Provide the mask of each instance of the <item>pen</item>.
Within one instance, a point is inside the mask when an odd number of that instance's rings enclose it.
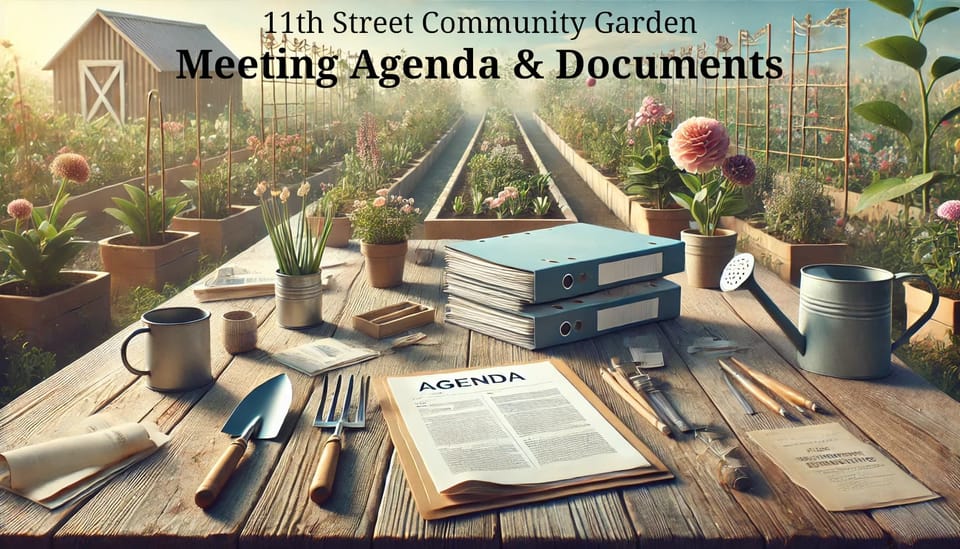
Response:
[[[721,368],[729,374],[736,380],[749,392],[766,406],[775,412],[786,418],[791,419],[791,418],[780,404],[773,398],[756,385],[742,375],[722,359],[718,359]]]
[[[613,374],[605,370],[601,370],[600,374],[603,381],[609,385],[618,395],[630,405],[633,410],[662,433],[668,436],[672,436],[672,431],[669,426],[664,423],[652,412],[648,410],[642,405],[638,399],[633,397],[632,392],[622,387]]]
[[[759,383],[765,386],[782,398],[789,402],[802,411],[804,408],[814,412],[819,412],[817,404],[804,396],[794,389],[763,373],[749,367],[741,361],[731,356],[730,360],[747,374]]]
[[[615,381],[625,390],[632,395],[635,400],[653,414],[660,420],[665,422],[668,421],[657,409],[645,393],[633,384],[620,367],[620,362],[618,358],[614,357],[610,359],[610,366],[607,370],[612,376]]]

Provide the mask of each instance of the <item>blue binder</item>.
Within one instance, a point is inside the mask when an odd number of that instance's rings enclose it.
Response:
[[[684,251],[682,241],[580,223],[555,227],[475,240],[448,244],[446,250],[447,272],[459,278],[489,288],[495,288],[523,304],[543,303],[590,293],[603,289],[638,281],[654,279],[684,270]]]
[[[621,328],[678,317],[680,312],[680,286],[668,280],[660,279],[626,285],[551,303],[530,305],[517,312],[506,311],[453,295],[449,296],[445,311],[446,321],[528,349],[537,349],[581,340]]]

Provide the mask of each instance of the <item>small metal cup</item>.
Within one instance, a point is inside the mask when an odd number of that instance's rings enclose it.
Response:
[[[184,391],[200,387],[212,382],[210,342],[210,311],[192,307],[155,308],[143,314],[141,320],[145,327],[134,330],[123,342],[121,348],[121,358],[125,367],[134,375],[147,375],[149,388],[163,392]],[[146,352],[147,371],[132,367],[127,356],[127,347],[131,340],[139,334],[148,334]]]
[[[236,354],[246,352],[255,349],[257,344],[257,318],[252,312],[244,310],[233,310],[223,314],[223,344],[226,351],[231,354]]]

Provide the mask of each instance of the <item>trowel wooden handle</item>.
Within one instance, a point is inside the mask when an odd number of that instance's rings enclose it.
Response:
[[[235,470],[247,447],[247,441],[242,437],[234,440],[224,452],[198,488],[195,494],[195,504],[205,509],[214,503],[225,484]]]
[[[338,462],[342,447],[342,441],[340,435],[332,435],[327,440],[324,445],[314,477],[310,487],[310,499],[319,505],[326,501],[332,493]]]
[[[752,486],[752,481],[749,475],[748,469],[742,461],[736,458],[728,456],[726,459],[718,460],[716,474],[719,482],[725,487],[739,491],[748,491]]]

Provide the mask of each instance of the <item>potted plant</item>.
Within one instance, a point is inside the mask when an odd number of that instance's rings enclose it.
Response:
[[[685,243],[685,267],[688,283],[695,287],[717,289],[723,269],[735,253],[737,233],[732,230],[719,228],[720,217],[740,213],[746,207],[739,188],[752,184],[756,176],[756,167],[752,159],[744,155],[727,156],[730,140],[726,129],[718,120],[704,117],[693,117],[679,124],[668,141],[670,155],[676,165],[684,171],[680,176],[690,194],[679,192],[670,193],[675,201],[690,212],[698,227],[681,231],[681,238]]]
[[[831,200],[825,193],[821,184],[801,171],[778,175],[776,183],[763,200],[762,221],[752,223],[735,217],[728,227],[736,231],[740,236],[739,243],[744,250],[752,253],[783,279],[798,286],[801,268],[807,265],[822,263],[844,263],[847,245],[839,241],[842,233],[838,228],[836,217],[826,214],[833,210]]]
[[[353,230],[348,214],[352,211],[354,203],[363,197],[362,193],[355,187],[342,181],[331,187],[322,187],[323,193],[321,199],[314,202],[307,210],[307,220],[311,230],[319,237],[327,221],[324,215],[325,204],[330,206],[333,216],[331,227],[326,246],[341,248],[348,246]]]
[[[197,232],[200,236],[200,249],[202,254],[218,259],[231,255],[251,245],[264,235],[264,231],[254,229],[259,225],[254,220],[259,217],[257,205],[233,205],[231,195],[231,166],[228,160],[202,176],[202,184],[198,184],[196,180],[181,180],[181,184],[186,187],[193,207],[173,217],[170,227],[172,230]]]
[[[82,155],[65,153],[56,157],[50,167],[51,173],[60,180],[56,196],[49,206],[36,209],[26,198],[15,199],[8,204],[7,211],[14,221],[13,230],[0,230],[0,252],[8,262],[8,271],[15,278],[0,285],[0,336],[12,337],[21,331],[26,340],[44,349],[60,350],[65,342],[97,337],[108,328],[110,321],[110,275],[104,272],[64,270],[65,265],[73,260],[86,244],[75,237],[77,228],[86,217],[76,212],[61,224],[59,216],[70,195],[66,191],[66,182],[85,183],[90,175],[89,165]]]
[[[417,222],[420,210],[413,206],[413,199],[388,194],[388,189],[378,189],[374,199],[358,201],[349,216],[353,224],[354,233],[361,241],[361,252],[365,257],[368,280],[373,287],[378,288],[394,287],[402,283],[403,273],[407,248],[407,241]]]
[[[321,260],[331,228],[333,218],[331,204],[324,205],[325,221],[322,230],[318,236],[310,228],[304,210],[310,190],[310,183],[303,181],[296,194],[301,198],[301,214],[297,219],[295,232],[291,227],[288,203],[291,194],[288,188],[268,190],[266,182],[259,183],[254,193],[260,199],[262,216],[278,263],[277,278],[275,290],[277,317],[280,326],[288,328],[299,328],[308,327],[322,322],[322,293]]]
[[[113,275],[111,289],[114,294],[139,286],[160,290],[166,282],[179,282],[187,279],[195,270],[200,254],[200,239],[198,233],[192,232],[167,230],[172,217],[187,209],[190,200],[186,195],[164,196],[161,188],[148,193],[134,185],[125,184],[124,188],[130,199],[116,197],[112,199],[117,207],[104,209],[105,213],[118,220],[128,232],[103,239],[99,242],[100,256],[105,269]]]
[[[960,200],[946,200],[936,209],[936,217],[920,224],[913,239],[914,249],[914,260],[922,266],[924,271],[940,292],[940,299],[932,319],[925,324],[911,339],[915,341],[929,337],[949,343],[958,333],[958,321],[960,321],[960,309],[956,306],[960,300],[960,239],[957,234],[960,229]],[[928,308],[932,298],[931,294],[922,288],[906,284],[904,297],[907,310],[907,325],[912,324]]]
[[[641,148],[625,155],[625,161],[630,164],[624,170],[625,179],[624,192],[628,195],[636,195],[641,201],[633,204],[640,209],[638,232],[662,237],[679,238],[681,230],[689,228],[690,215],[687,210],[679,207],[670,197],[671,192],[681,191],[683,187],[679,170],[669,155],[668,142],[670,135],[668,129],[674,117],[673,111],[652,97],[648,96],[643,99],[640,109],[627,123],[626,132],[631,136],[626,145],[637,148],[639,139],[645,139],[647,144]]]

